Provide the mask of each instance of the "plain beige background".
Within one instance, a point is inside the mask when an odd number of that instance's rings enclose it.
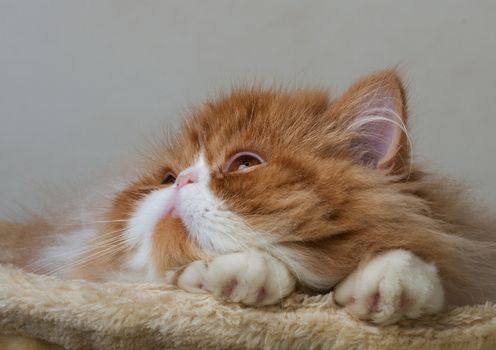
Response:
[[[64,187],[68,184],[83,184],[117,160],[127,160],[155,131],[178,121],[187,106],[237,82],[256,79],[270,83],[274,81],[298,86],[313,85],[329,87],[337,93],[363,74],[389,66],[399,65],[409,86],[412,130],[415,143],[415,158],[438,170],[470,183],[482,200],[496,209],[495,166],[496,137],[496,1],[480,1],[400,1],[396,0],[366,1],[235,1],[81,0],[0,0],[0,217],[20,205],[37,209],[40,188]]]

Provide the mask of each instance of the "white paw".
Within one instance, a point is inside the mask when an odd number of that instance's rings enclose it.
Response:
[[[166,276],[166,281],[190,292],[203,292],[211,293],[216,297],[220,299],[252,305],[267,305],[276,303],[294,290],[295,286],[295,280],[285,266],[280,261],[265,253],[255,250],[217,256],[209,262],[203,261],[197,261],[176,272],[169,272]]]
[[[337,285],[334,292],[335,301],[346,308],[352,315],[360,319],[370,321],[376,324],[385,325],[395,323],[403,317],[412,318],[417,318],[423,315],[436,313],[442,309],[444,300],[444,292],[435,266],[425,262],[410,252],[402,250],[394,250],[379,255],[357,269]]]

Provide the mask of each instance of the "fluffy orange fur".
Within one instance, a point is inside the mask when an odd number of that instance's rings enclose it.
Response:
[[[333,281],[342,279],[358,266],[380,252],[400,248],[413,252],[424,260],[436,263],[451,302],[470,302],[494,298],[495,265],[494,223],[481,221],[477,213],[463,199],[459,187],[427,174],[411,161],[408,135],[402,127],[407,124],[407,102],[404,88],[395,71],[386,71],[369,76],[358,82],[339,98],[331,100],[326,91],[312,90],[284,91],[279,89],[239,88],[229,94],[203,104],[189,116],[176,136],[155,152],[156,156],[143,171],[142,176],[113,198],[103,220],[109,221],[101,230],[101,234],[87,254],[96,256],[72,271],[71,276],[98,280],[107,271],[121,266],[130,249],[122,241],[123,231],[134,209],[147,194],[162,187],[161,180],[167,171],[177,174],[192,163],[201,146],[207,160],[212,177],[209,185],[214,194],[251,227],[272,237],[280,248],[299,257],[299,262],[319,277],[320,282],[302,286],[319,291],[331,289]],[[398,112],[397,133],[391,137],[392,146],[375,165],[370,162],[371,156],[361,147],[359,130],[350,127],[358,112],[364,109],[379,88],[392,100],[392,106]],[[151,258],[162,272],[202,258],[205,254],[191,238],[179,219],[164,217],[155,228]],[[220,167],[237,151],[254,150],[267,161],[267,166],[239,176],[222,172]],[[113,242],[113,254],[97,256],[101,246],[109,247],[106,243]]]

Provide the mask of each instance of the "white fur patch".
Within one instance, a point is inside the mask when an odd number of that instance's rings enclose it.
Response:
[[[193,168],[199,173],[199,179],[197,183],[190,184],[182,188],[178,194],[177,209],[191,237],[205,250],[212,253],[223,253],[237,251],[259,245],[263,244],[264,240],[253,232],[244,222],[240,217],[225,208],[224,203],[213,194],[209,187],[210,177],[210,172],[204,156],[202,152]]]
[[[125,238],[129,245],[135,248],[128,261],[127,267],[135,271],[144,271],[147,280],[154,280],[155,276],[154,266],[152,265],[151,252],[152,236],[156,225],[166,212],[174,191],[171,187],[161,190],[152,192],[142,201],[135,213],[130,220],[127,228],[125,232]]]

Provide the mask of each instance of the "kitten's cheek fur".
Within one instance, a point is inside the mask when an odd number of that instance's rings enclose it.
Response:
[[[335,289],[334,296],[337,303],[346,307],[353,316],[363,320],[368,320],[376,324],[386,325],[396,322],[403,317],[412,318],[417,318],[423,315],[436,313],[442,309],[444,301],[444,293],[436,267],[432,264],[426,263],[412,253],[404,250],[393,250],[375,257],[358,268],[340,283]]]
[[[228,301],[237,302],[249,305],[270,305],[278,302],[293,291],[295,287],[295,280],[284,264],[266,253],[256,250],[251,250],[242,252],[217,256],[209,262],[203,261],[197,261],[190,264],[183,269],[176,272],[169,272],[166,276],[166,281],[190,292],[202,292],[211,293],[217,298]]]

